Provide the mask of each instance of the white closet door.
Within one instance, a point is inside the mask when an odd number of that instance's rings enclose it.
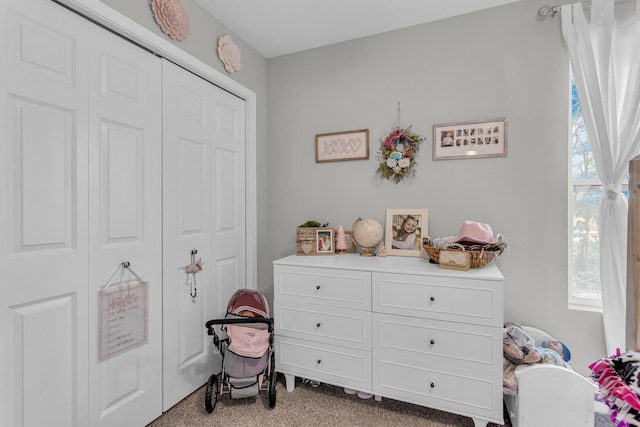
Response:
[[[163,364],[164,411],[169,408],[202,385],[213,372],[220,372],[220,356],[214,353],[211,338],[206,334],[204,325],[207,320],[224,317],[227,300],[237,288],[246,287],[245,182],[244,101],[167,61],[163,61],[164,118],[163,123],[163,284],[164,288],[163,311]],[[194,286],[184,269],[191,261],[191,251],[197,251],[194,256],[195,260],[202,258],[203,270],[196,275]]]
[[[31,427],[142,426],[161,414],[161,186],[160,67],[159,60],[49,0],[11,0],[0,5],[0,130],[0,337],[0,426]],[[149,344],[101,363],[97,363],[97,292],[121,261],[130,261],[134,270],[150,281]]]
[[[93,44],[88,61],[90,78],[89,109],[89,363],[90,417],[92,426],[144,426],[162,414],[162,198],[161,59],[108,32],[95,27],[94,31],[101,34],[92,38]],[[97,340],[100,329],[97,296],[99,290],[123,262],[128,262],[132,271],[148,283],[148,343],[98,363]],[[120,275],[112,280],[119,284]]]
[[[0,354],[0,425],[9,427],[88,426],[87,336],[88,290],[87,210],[88,206],[87,170],[87,74],[81,59],[86,52],[83,34],[92,27],[52,2],[16,0],[4,1],[0,9],[0,180]]]
[[[217,93],[212,108],[213,121],[212,132],[213,147],[212,160],[213,169],[212,182],[213,189],[212,202],[213,262],[212,269],[215,275],[213,279],[217,289],[213,302],[219,313],[225,313],[228,301],[237,289],[251,287],[247,280],[247,270],[246,201],[245,104],[243,100],[223,90],[217,88]]]

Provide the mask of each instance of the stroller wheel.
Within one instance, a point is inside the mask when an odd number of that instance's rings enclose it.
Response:
[[[205,396],[205,407],[208,413],[212,413],[215,408],[217,402],[219,391],[219,380],[217,375],[211,375],[209,379],[206,387]]]
[[[276,373],[273,369],[269,377],[268,384],[268,390],[269,408],[271,409],[275,408],[276,404]]]

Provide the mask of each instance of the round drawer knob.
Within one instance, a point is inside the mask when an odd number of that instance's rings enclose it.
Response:
[[[434,345],[435,344],[435,340],[431,339],[430,342],[431,345]]]
[[[318,329],[321,325],[321,323],[317,323],[316,326]]]
[[[430,297],[430,301],[433,302],[435,301],[435,297],[431,296],[433,297]]]
[[[316,285],[316,290],[320,290],[321,286],[320,285]]]
[[[430,385],[431,388],[435,388],[435,383],[431,382]]]
[[[321,364],[321,359],[318,359],[317,362],[317,364]]]

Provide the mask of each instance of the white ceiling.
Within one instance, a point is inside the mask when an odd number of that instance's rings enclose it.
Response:
[[[194,0],[198,4],[266,58],[270,58],[398,29],[511,3],[521,0]]]

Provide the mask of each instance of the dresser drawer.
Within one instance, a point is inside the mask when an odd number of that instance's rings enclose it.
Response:
[[[498,328],[399,316],[375,313],[373,317],[373,328],[375,332],[373,338],[373,351],[380,353],[421,360],[429,360],[440,366],[449,366],[453,369],[460,366],[499,373],[502,374],[502,329]]]
[[[373,393],[388,397],[416,404],[469,416],[476,418],[482,417],[502,425],[503,420],[501,380],[502,376],[487,372],[461,368],[454,371],[444,371],[432,363],[396,357],[388,357],[384,355],[374,354],[373,367]]]
[[[319,344],[308,341],[288,338],[275,335],[275,345],[276,371],[285,374],[290,374],[344,387],[348,387],[360,390],[371,390],[372,384],[371,378],[372,374],[371,352],[335,346]]]
[[[502,327],[503,311],[503,283],[499,281],[473,280],[458,278],[411,275],[402,275],[382,273],[373,273],[373,311],[377,312],[458,322],[489,326]]]
[[[283,265],[274,265],[274,300],[287,300],[326,305],[334,307],[350,308],[371,311],[371,272],[333,269],[291,266]]]
[[[274,304],[275,334],[290,337],[366,350],[371,350],[371,312],[295,302],[276,300]]]

